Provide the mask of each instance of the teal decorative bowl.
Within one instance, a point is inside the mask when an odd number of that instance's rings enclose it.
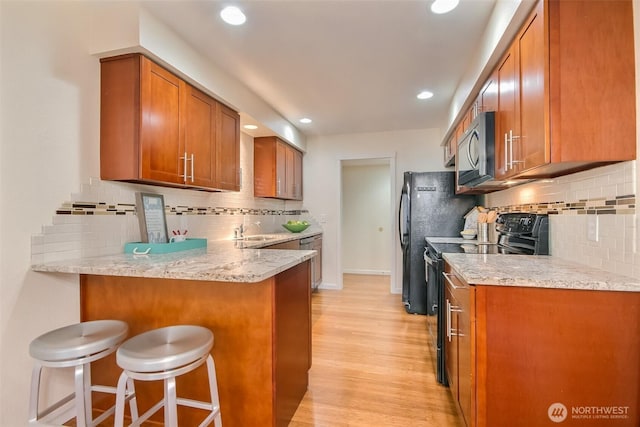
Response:
[[[282,224],[282,226],[288,230],[293,233],[298,233],[303,231],[307,229],[310,225],[311,224]]]

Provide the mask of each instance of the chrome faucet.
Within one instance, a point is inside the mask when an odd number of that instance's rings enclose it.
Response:
[[[244,238],[244,225],[242,224],[238,224],[234,229],[234,239],[239,240]]]

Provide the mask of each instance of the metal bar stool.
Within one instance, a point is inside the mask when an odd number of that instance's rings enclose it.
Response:
[[[115,405],[93,420],[92,410],[92,391],[116,394],[116,387],[91,384],[91,362],[101,359],[114,352],[128,334],[128,325],[124,322],[116,320],[97,320],[70,325],[46,333],[36,338],[30,343],[29,350],[31,357],[35,359],[32,374],[28,425],[61,425],[75,417],[77,427],[96,426],[115,412]],[[49,368],[62,368],[75,367],[74,392],[43,409],[39,408],[41,376],[44,367]],[[126,388],[124,400],[129,402],[132,418],[137,418],[137,410],[132,380]]]
[[[146,381],[164,380],[164,397],[137,419],[130,426],[139,426],[161,408],[164,408],[164,426],[178,427],[177,404],[205,410],[210,412],[199,427],[207,426],[214,420],[216,427],[222,427],[215,367],[210,351],[213,345],[213,333],[208,329],[200,326],[186,325],[178,325],[152,330],[133,337],[123,343],[116,352],[116,362],[123,370],[117,385],[115,427],[123,427],[126,384],[130,379]],[[192,371],[206,362],[207,365],[211,403],[176,397],[176,377]]]

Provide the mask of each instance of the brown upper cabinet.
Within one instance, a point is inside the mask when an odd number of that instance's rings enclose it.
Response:
[[[254,139],[254,196],[296,200],[302,200],[303,195],[302,188],[302,153],[278,138],[274,137],[259,137]]]
[[[496,122],[496,178],[538,178],[553,177],[610,163],[636,159],[635,73],[632,1],[574,1],[540,0],[498,66],[498,112]]]
[[[491,75],[481,90],[478,99],[478,106],[479,112],[491,111],[498,111],[498,73],[496,69]]]
[[[444,145],[444,162],[446,167],[455,166],[456,145],[455,134],[449,137]]]
[[[129,54],[101,60],[101,148],[100,155],[102,179],[137,182],[178,187],[238,191],[240,187],[239,144],[239,117],[237,113],[140,54]]]

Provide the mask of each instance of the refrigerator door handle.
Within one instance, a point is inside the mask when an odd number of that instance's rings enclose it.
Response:
[[[403,199],[402,195],[401,195],[399,203],[398,214],[398,231],[399,239],[401,247],[403,246],[402,227],[402,205]]]
[[[408,243],[405,239],[405,234],[408,230],[409,225],[407,222],[408,216],[407,212],[409,201],[409,196],[403,188],[399,204],[398,215],[398,231],[400,243],[403,249]]]

